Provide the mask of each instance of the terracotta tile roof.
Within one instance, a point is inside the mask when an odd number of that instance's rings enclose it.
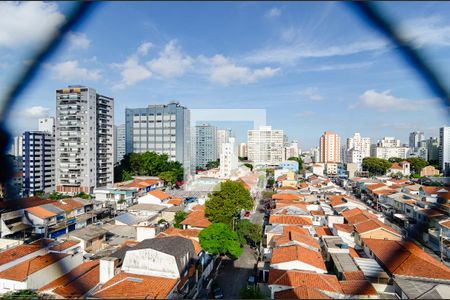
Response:
[[[89,276],[97,277],[97,284],[98,282],[99,270],[98,265],[99,267],[99,260],[93,260],[91,261],[87,261],[81,264],[69,272],[44,286],[39,289],[40,292],[46,291],[50,291],[55,289],[69,285],[75,280],[77,280],[81,276],[96,268],[96,271]],[[80,297],[85,294],[83,292]],[[77,287],[82,287],[82,284]]]
[[[204,228],[208,227],[211,223],[207,218],[204,211],[193,211],[180,223],[183,225],[190,225],[191,227],[195,227]]]
[[[296,207],[301,209],[305,211],[307,211],[307,203],[302,201],[303,202],[296,202],[289,200],[277,200],[275,206],[276,204],[276,208],[282,208],[291,206],[292,207]]]
[[[398,184],[404,184],[408,182],[410,180],[406,179],[395,179],[393,178],[388,181]]]
[[[345,280],[366,280],[366,278],[363,272],[359,270],[358,271],[344,272],[343,273],[343,277],[344,275]]]
[[[312,225],[312,221],[311,218],[307,217],[299,216],[292,216],[280,215],[282,216],[271,215],[269,219],[269,224],[288,224],[295,225],[293,224],[300,225]]]
[[[344,218],[349,217],[361,214],[362,212],[363,214],[363,210],[362,210],[359,208],[352,208],[354,209],[346,210],[340,213]]]
[[[390,169],[403,170],[403,169],[402,165],[401,167],[399,163],[392,163],[392,164],[390,168]]]
[[[154,190],[147,193],[161,200],[167,199],[168,198],[172,198],[172,196],[171,195],[164,192],[160,190]]]
[[[387,188],[387,185],[381,183],[377,183],[375,184],[371,184],[366,186],[366,189],[371,191],[372,192],[378,189],[383,188]]]
[[[342,200],[346,197],[339,195],[330,195],[332,196],[328,196],[329,201],[330,199],[330,204],[332,207],[337,206],[343,204],[344,204],[348,203]]]
[[[58,251],[63,251],[80,243],[80,241],[70,240],[66,240],[59,244],[51,247],[49,250]]]
[[[308,186],[308,184],[304,182],[300,182],[299,185],[300,188],[307,188]]]
[[[316,216],[324,216],[325,214],[323,210],[312,210],[310,211],[311,215]]]
[[[443,199],[448,200],[450,200],[450,192],[446,192],[444,193],[438,193],[438,196]]]
[[[337,293],[341,293],[342,291],[341,287],[335,275],[321,274],[313,272],[294,270],[286,270],[270,269],[269,272],[268,285],[282,285],[286,286],[295,287],[305,286],[323,291],[325,291]]]
[[[0,252],[0,266],[13,261],[20,258],[42,249],[43,248],[38,245],[20,245],[13,248],[8,249],[4,251]]]
[[[297,188],[288,186],[284,186],[286,187],[280,187],[276,189],[278,190],[297,190]]]
[[[445,190],[450,191],[450,187],[442,187],[426,186],[422,186],[421,189],[427,194],[438,194],[438,191],[443,190]]]
[[[274,293],[274,299],[331,299],[331,298],[317,290],[309,287],[303,286],[292,289],[291,289],[280,291]]]
[[[167,299],[170,293],[176,286],[179,280],[177,279],[141,275],[121,272],[104,284],[100,290],[91,297],[104,299],[108,298],[149,299]]]
[[[161,183],[162,182],[161,180],[149,179],[134,179],[133,181],[125,184],[120,183],[116,184],[117,186],[121,187],[140,188],[146,188],[146,187]]]
[[[444,227],[449,228],[450,228],[450,219],[448,219],[444,221],[441,221],[439,224]]]
[[[363,213],[356,215],[351,216],[349,217],[345,217],[348,223],[355,225],[365,221],[373,219],[376,220],[377,218],[376,216],[371,213],[367,212],[363,212]]]
[[[27,208],[26,211],[30,213],[39,218],[43,219],[52,217],[56,216],[56,213],[54,213],[43,208],[44,207],[37,206],[35,207]]]
[[[51,204],[53,205],[65,211],[65,212],[69,212],[74,210],[78,208],[84,207],[84,204],[75,200],[75,199],[70,198],[66,198],[66,199],[59,200],[56,202]]]
[[[202,251],[202,249],[200,243],[195,240],[191,238],[189,239],[192,241],[194,248],[195,253],[198,254]]]
[[[1,272],[0,273],[0,278],[12,280],[17,281],[22,281],[26,280],[28,276],[44,268],[49,266],[70,255],[71,254],[57,253],[49,253],[42,256],[38,256],[25,261],[14,266]]]
[[[350,233],[354,231],[354,229],[353,225],[347,224],[335,224],[337,223],[333,224],[334,228],[338,231],[342,231],[345,232]]]
[[[326,226],[316,226],[314,228],[318,236],[331,236],[333,235],[330,229]]]
[[[203,205],[198,204],[194,206],[192,208],[191,206],[191,211],[205,211],[205,206]]]
[[[299,200],[304,198],[297,194],[285,193],[276,193],[278,194],[273,194],[272,197],[273,200]]]
[[[291,231],[292,232],[296,232],[300,234],[309,235],[310,235],[309,231],[305,228],[299,226],[291,225],[285,225],[283,228],[283,234],[286,235]]]
[[[343,291],[345,295],[377,295],[377,292],[370,282],[364,279],[365,280],[350,280],[340,281],[341,286]]]
[[[349,249],[349,255],[353,258],[358,258],[360,257],[359,253],[353,248],[351,247],[347,248]]]
[[[364,244],[368,246],[369,248],[378,259],[384,268],[392,274],[428,278],[434,278],[450,280],[450,269],[446,266],[436,260],[412,242],[374,239],[363,239]]]
[[[355,227],[355,231],[361,234],[362,233],[368,232],[376,229],[380,229],[382,228],[390,232],[399,235],[401,238],[401,234],[396,231],[392,228],[386,225],[380,221],[375,219],[371,219],[364,222],[359,223],[354,225]]]
[[[378,190],[373,192],[375,195],[386,195],[391,194],[399,192],[398,191],[394,189],[387,188],[387,189]]]
[[[182,198],[173,198],[169,200],[168,199],[167,204],[171,204],[177,206],[181,205],[184,201],[184,199]]]
[[[298,242],[317,249],[319,252],[320,250],[320,246],[319,242],[308,234],[305,234],[294,231],[289,231],[286,235],[282,235],[273,237],[273,241],[276,247],[283,246],[281,245],[287,244],[293,241],[297,241]]]
[[[180,229],[173,227],[171,227],[166,230],[160,233],[161,234],[165,236],[180,236],[188,238],[198,238],[198,236],[201,230],[195,229]]]
[[[278,248],[273,249],[272,254],[271,264],[276,264],[285,262],[296,261],[300,261],[315,267],[327,271],[321,254],[317,252],[300,246],[294,245],[295,246],[290,246]]]

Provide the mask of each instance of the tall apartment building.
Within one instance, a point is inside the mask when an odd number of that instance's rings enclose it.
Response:
[[[238,147],[238,157],[248,157],[248,148],[246,143],[240,143]]]
[[[426,144],[428,156],[428,161],[439,161],[439,138],[430,137],[430,138],[426,140]]]
[[[363,137],[358,133],[354,133],[353,137],[347,138],[347,142],[345,152],[345,163],[355,163],[359,169],[362,164],[362,160],[366,157],[370,156],[371,143],[371,139],[368,137]]]
[[[248,130],[248,159],[253,162],[257,164],[279,164],[283,160],[283,156],[284,134],[283,130],[272,130],[272,126],[260,126],[260,128],[256,130]]]
[[[134,152],[139,153],[150,151],[167,154],[172,161],[178,161],[183,164],[186,174],[190,172],[191,158],[190,123],[190,112],[187,108],[182,106],[177,102],[171,102],[166,105],[150,105],[146,108],[126,108],[126,153],[130,153]]]
[[[40,118],[38,121],[38,131],[46,132],[52,135],[53,137],[55,134],[55,118],[53,117],[49,117],[45,118]]]
[[[299,157],[299,150],[298,143],[297,141],[293,141],[289,144],[284,146],[283,149],[283,160],[287,160],[291,157]]]
[[[231,129],[217,129],[217,143],[216,141],[217,149],[217,158],[219,158],[222,152],[222,145],[229,142],[229,139],[231,135]]]
[[[114,150],[115,156],[114,163],[120,163],[120,162],[123,158],[125,155],[126,151],[125,130],[126,132],[125,124],[123,124],[118,126],[114,126],[115,133],[114,136],[114,146],[115,152]]]
[[[444,176],[450,176],[450,127],[442,127],[439,131],[439,164]]]
[[[424,135],[424,133],[420,131],[414,131],[409,134],[409,147],[412,148],[416,148],[420,147],[419,143],[424,140],[425,140]]]
[[[9,153],[11,155],[17,157],[22,157],[23,153],[23,152],[22,148],[23,144],[22,136],[15,136],[12,141],[11,147]]]
[[[400,140],[396,139],[393,137],[385,137],[378,141],[377,145],[372,146],[371,151],[371,156],[384,159],[388,159],[393,157],[405,159],[409,157],[411,152],[411,148],[407,147],[401,146]]]
[[[114,99],[98,94],[95,89],[83,86],[70,86],[56,91],[56,173],[56,191],[64,193],[77,193],[82,192],[91,193],[95,187],[107,186],[113,184],[113,169],[114,159],[113,134]]]
[[[55,138],[53,134],[43,131],[28,131],[23,133],[23,196],[34,196],[38,192],[53,192],[55,189]]]
[[[223,144],[221,153],[220,158],[220,164],[219,173],[221,178],[228,178],[232,175],[232,171],[238,168],[238,162],[237,149],[235,139],[234,137],[230,137],[228,142]]]
[[[216,160],[218,157],[217,151],[218,151],[217,145],[218,141],[217,135],[218,131],[216,127],[209,124],[203,124],[195,126],[195,155],[196,167],[205,168],[208,163]]]
[[[325,163],[340,163],[341,154],[340,137],[336,134],[330,131],[325,131],[323,135],[320,138],[319,150],[320,154],[320,162]]]

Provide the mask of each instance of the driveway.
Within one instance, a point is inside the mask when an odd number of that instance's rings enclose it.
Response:
[[[256,263],[256,259],[254,255],[254,251],[248,246],[246,245],[242,254],[239,259],[234,261],[229,259],[223,261],[221,268],[215,282],[222,290],[224,295],[224,299],[240,299],[240,291],[246,284],[249,275],[255,275],[254,267]]]

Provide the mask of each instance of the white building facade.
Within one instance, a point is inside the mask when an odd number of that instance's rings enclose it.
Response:
[[[220,157],[220,175],[218,175],[222,178],[230,178],[233,170],[234,170],[238,168],[238,162],[237,149],[234,137],[230,137],[228,143],[224,143],[222,146],[222,149]]]
[[[118,126],[114,126],[115,131],[114,134],[114,139],[115,145],[114,143],[115,153],[115,157],[114,164],[118,163],[122,160],[125,155],[126,151],[125,136],[125,124],[123,124]]]
[[[449,176],[450,174],[450,127],[442,127],[439,131],[439,164],[442,171],[445,176]]]
[[[257,130],[248,130],[248,159],[253,162],[257,164],[279,164],[283,160],[283,156],[284,134],[283,130],[272,130],[272,126],[262,126]]]

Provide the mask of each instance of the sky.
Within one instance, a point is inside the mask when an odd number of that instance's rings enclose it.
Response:
[[[232,108],[266,109],[267,125],[284,130],[290,140],[298,140],[302,149],[317,147],[320,135],[326,130],[334,131],[341,137],[342,143],[356,132],[369,137],[375,142],[385,136],[394,136],[407,144],[409,131],[423,130],[426,137],[438,137],[438,127],[449,126],[449,109],[441,106],[438,100],[388,40],[364,22],[347,2],[126,2],[100,2],[83,23],[72,31],[51,58],[43,64],[36,78],[21,96],[10,115],[9,128],[15,136],[26,130],[37,130],[37,118],[55,115],[55,90],[70,85],[80,84],[95,88],[97,92],[115,98],[115,125],[124,123],[125,108],[145,107],[151,104],[164,104],[174,100],[191,109]],[[15,75],[29,63],[30,56],[64,20],[74,3],[30,2],[0,2],[0,96],[4,94]],[[450,86],[450,2],[383,2],[378,4],[419,51],[423,53],[444,79]],[[221,124],[234,130],[239,142],[244,141],[251,123],[237,122]]]

